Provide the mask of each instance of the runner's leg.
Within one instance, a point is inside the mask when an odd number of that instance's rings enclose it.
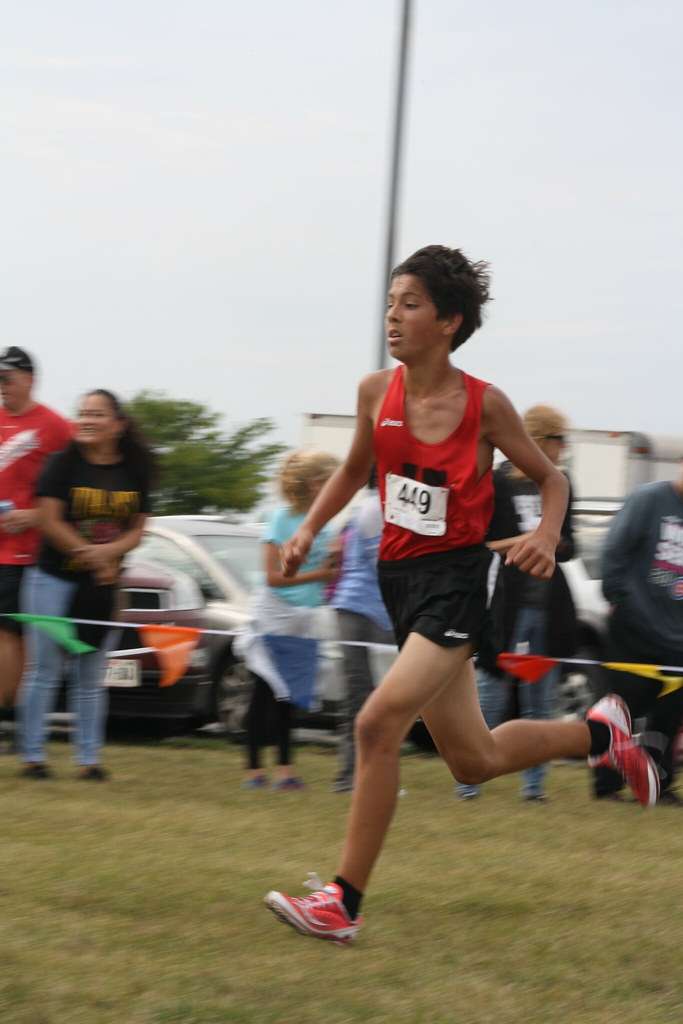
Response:
[[[407,640],[394,664],[380,685],[370,696],[356,719],[356,778],[346,838],[338,875],[362,893],[382,846],[394,810],[399,786],[399,749],[408,731],[426,703],[450,684],[471,654],[471,647],[443,648],[412,632]]]
[[[589,753],[591,745],[590,732],[585,722],[574,722],[515,720],[506,722],[489,732],[479,706],[473,665],[469,660],[450,685],[433,698],[422,712],[422,717],[430,731],[436,745],[454,777],[461,782],[472,785],[479,784],[497,776],[518,771],[557,757],[583,757]],[[421,638],[426,645],[431,642]]]

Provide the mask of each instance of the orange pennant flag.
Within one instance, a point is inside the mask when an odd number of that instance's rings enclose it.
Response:
[[[142,640],[144,645],[155,648],[162,668],[162,675],[158,685],[162,687],[172,686],[183,674],[188,666],[190,657],[198,642],[201,634],[200,630],[189,628],[160,625],[146,625],[138,628],[138,633]]]
[[[496,663],[498,667],[524,681],[531,683],[535,683],[554,667],[560,663],[558,660],[539,655],[503,653],[498,658]]]

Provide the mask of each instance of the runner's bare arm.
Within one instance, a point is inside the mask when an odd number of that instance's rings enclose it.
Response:
[[[512,537],[491,541],[486,541],[486,545],[489,549],[502,555],[507,553],[513,545],[529,536],[529,533],[519,534]]]
[[[534,576],[549,578],[555,569],[555,555],[568,502],[569,486],[566,477],[555,468],[525,431],[522,421],[507,397],[497,388],[489,387],[484,394],[482,422],[482,436],[502,453],[540,488],[542,503],[542,518],[538,527],[510,546],[505,561]]]
[[[43,535],[54,548],[66,554],[77,554],[88,568],[101,568],[105,565],[119,559],[125,554],[135,548],[140,543],[147,515],[140,512],[133,516],[130,525],[113,540],[102,543],[92,543],[79,533],[73,525],[66,520],[66,503],[54,497],[40,497],[38,501],[38,525]]]
[[[267,584],[271,587],[288,587],[317,582],[330,582],[338,576],[338,569],[325,564],[314,570],[302,572],[297,572],[293,575],[285,576],[281,569],[280,550],[276,545],[269,542],[265,545],[265,571]]]
[[[373,458],[373,439],[374,421],[387,385],[387,375],[392,371],[379,371],[362,378],[358,392],[356,427],[349,451],[345,459],[319,493],[300,528],[279,550],[283,576],[292,576],[304,560],[314,538],[324,525],[344,508],[355,494],[367,481]]]
[[[87,543],[71,523],[66,521],[66,503],[57,498],[47,497],[40,497],[38,501],[38,527],[51,546],[64,553],[69,554],[81,549]]]

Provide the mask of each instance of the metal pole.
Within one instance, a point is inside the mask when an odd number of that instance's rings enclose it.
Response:
[[[382,291],[380,340],[377,365],[379,370],[385,366],[386,354],[386,342],[384,324],[384,314],[386,290],[390,275],[395,263],[395,232],[398,195],[406,72],[410,28],[411,0],[403,0],[402,11],[402,22],[400,43],[394,126],[393,145],[390,174],[390,184],[386,239],[384,272],[381,285]]]

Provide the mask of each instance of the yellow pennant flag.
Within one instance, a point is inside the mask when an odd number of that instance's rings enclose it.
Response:
[[[662,689],[657,696],[661,697],[683,687],[683,677],[679,676],[673,676],[663,673],[660,666],[634,663],[628,663],[604,662],[604,667],[619,671],[623,671],[657,680],[663,683]]]

